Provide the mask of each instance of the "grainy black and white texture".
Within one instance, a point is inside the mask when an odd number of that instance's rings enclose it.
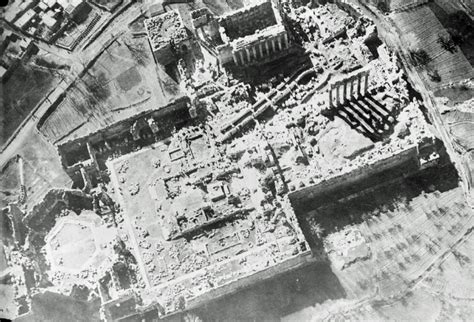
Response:
[[[473,225],[474,121],[474,1],[468,0],[72,0],[10,0],[0,5],[0,318],[21,321],[317,321],[324,320],[411,321],[470,320],[474,313]]]

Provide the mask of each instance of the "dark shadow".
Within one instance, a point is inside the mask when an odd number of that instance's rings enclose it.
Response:
[[[441,5],[433,1],[431,1],[428,5],[437,18],[449,34],[454,43],[458,46],[471,64],[474,65],[474,22],[464,11],[460,10],[453,12],[449,12],[442,7],[442,3]]]
[[[348,124],[360,133],[369,138],[374,142],[382,140],[393,133],[394,127],[399,111],[397,107],[392,112],[383,104],[374,98],[370,93],[366,95],[361,97],[354,97],[338,108],[334,113]],[[413,95],[418,93],[414,92]]]
[[[359,105],[356,104],[352,102],[349,103],[344,106],[346,113],[349,113],[353,115],[357,121],[361,124],[365,124],[366,129],[368,125],[370,131],[374,133],[377,133],[377,128],[372,124],[372,120],[370,112],[366,113],[363,109],[358,109]]]
[[[336,115],[346,122],[351,128],[357,131],[370,139],[375,142],[380,140],[380,137],[370,128],[366,125],[361,122],[357,113],[353,113],[351,109],[350,112],[347,107],[341,107],[336,113]]]
[[[317,196],[307,200],[291,200],[302,229],[311,247],[316,251],[321,249],[322,243],[321,238],[338,231],[349,225],[359,224],[389,209],[404,207],[409,208],[409,204],[412,199],[427,191],[438,191],[442,192],[450,190],[458,186],[459,177],[455,168],[447,159],[447,155],[443,155],[442,166],[437,166],[416,172],[418,166],[415,160],[409,160],[392,169],[381,172],[349,185],[323,191]],[[310,225],[312,220],[318,223],[322,229],[321,236],[315,236]],[[416,174],[406,177],[410,170]]]
[[[375,33],[371,35],[364,40],[364,44],[365,44],[371,53],[374,58],[378,58],[379,55],[377,49],[379,46],[383,44],[383,43],[380,39],[376,33]]]
[[[361,100],[354,100],[353,103],[366,113],[371,114],[373,118],[377,119],[379,122],[383,122],[387,117],[387,115],[381,112],[379,109],[375,108],[366,101],[363,99]]]
[[[300,46],[292,46],[292,47],[283,52],[272,54],[282,56],[274,60],[253,66],[238,66],[231,64],[226,65],[226,69],[229,70],[234,78],[245,83],[249,83],[253,86],[257,86],[269,83],[275,77],[277,81],[276,83],[280,83],[284,78],[289,77],[295,73],[295,65],[302,71],[313,66],[310,58]]]
[[[327,263],[313,263],[270,279],[252,286],[235,294],[225,297],[196,310],[197,315],[205,321],[227,321],[234,320],[255,321],[279,321],[281,317],[311,306],[330,300],[345,298],[346,294],[340,282]]]
[[[367,102],[371,104],[375,105],[389,115],[393,114],[382,104],[378,101],[374,99],[371,95],[366,95],[365,97],[364,95],[363,101]]]

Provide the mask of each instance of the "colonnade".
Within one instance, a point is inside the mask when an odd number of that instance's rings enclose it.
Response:
[[[266,39],[261,42],[256,42],[249,45],[243,48],[238,50],[234,50],[232,54],[235,65],[245,65],[264,58],[274,53],[281,51],[289,47],[288,37],[287,32],[281,35],[273,38]]]
[[[353,98],[359,98],[363,96],[367,93],[368,89],[368,83],[369,71],[365,70],[357,74],[339,81],[330,84],[329,93],[329,108],[336,107],[346,104],[345,103]]]

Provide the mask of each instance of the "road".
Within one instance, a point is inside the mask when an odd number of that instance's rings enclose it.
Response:
[[[1,149],[0,158],[0,167],[17,154],[23,144],[28,138],[34,130],[38,122],[46,112],[57,97],[69,87],[85,69],[88,64],[103,52],[103,48],[109,44],[112,39],[116,39],[128,29],[128,23],[137,17],[141,12],[141,7],[137,3],[128,8],[119,15],[108,25],[106,29],[102,30],[92,44],[83,50],[78,48],[73,52],[42,42],[35,41],[39,48],[47,52],[67,60],[71,63],[71,68],[70,75],[64,78],[56,87],[53,92],[47,94],[44,104],[40,104],[30,112],[30,113]]]
[[[376,23],[379,34],[383,39],[386,44],[399,54],[406,71],[411,82],[416,91],[422,95],[424,105],[428,110],[431,116],[436,129],[440,135],[443,142],[446,148],[447,152],[458,171],[462,179],[462,185],[467,197],[470,195],[470,176],[465,171],[463,167],[463,161],[461,156],[455,151],[453,143],[446,128],[443,123],[440,112],[436,105],[432,92],[427,86],[423,80],[422,76],[413,66],[409,58],[410,55],[408,47],[402,38],[403,34],[395,23],[382,14],[369,8],[359,0],[351,0],[360,7],[364,14],[372,19]]]

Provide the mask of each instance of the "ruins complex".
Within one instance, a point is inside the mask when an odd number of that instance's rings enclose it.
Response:
[[[346,284],[358,290],[345,295],[356,304],[363,295],[397,298],[396,286],[373,290],[355,278],[371,265],[378,265],[373,275],[383,281],[391,265],[378,262],[382,256],[362,229],[379,223],[393,211],[412,213],[411,201],[445,195],[455,188],[438,185],[430,173],[453,173],[456,188],[459,181],[448,150],[423,98],[410,82],[400,56],[380,39],[375,24],[360,8],[341,0],[327,5],[315,0],[304,5],[299,1],[260,0],[239,8],[218,9],[204,6],[166,3],[158,14],[143,13],[141,4],[130,3],[134,14],[125,20],[129,29],[108,39],[97,37],[104,47],[38,118],[33,128],[49,146],[57,150],[56,160],[69,181],[67,187],[50,184],[19,155],[1,172],[20,174],[10,185],[19,187],[19,197],[1,209],[2,230],[1,279],[13,287],[9,294],[9,312],[21,321],[53,320],[45,303],[56,302],[71,308],[71,320],[152,321],[183,318],[187,314],[200,311],[247,288],[314,265],[329,265]],[[378,196],[378,189],[405,184],[423,186],[422,198],[402,192],[388,201]],[[381,202],[379,217],[360,213],[368,203]],[[367,197],[371,198],[345,217],[345,205]],[[443,238],[450,239],[464,232],[454,223]],[[423,263],[432,263],[436,251],[423,251]],[[410,287],[420,281],[421,273],[401,286]],[[389,232],[405,233],[399,224],[388,227]],[[298,277],[291,292],[302,293]],[[444,244],[427,235],[432,247]],[[403,239],[418,245],[423,237]],[[32,182],[41,187],[40,192],[27,186]],[[401,254],[410,247],[396,245]],[[442,217],[429,210],[427,217]],[[382,246],[384,254],[395,246]],[[396,270],[408,271],[403,263]],[[467,224],[470,217],[458,215]],[[417,262],[410,256],[406,263]]]
[[[186,29],[183,24],[181,17],[177,11],[170,11],[145,20],[145,24],[151,48],[156,61],[161,64],[166,65],[175,60],[176,60],[176,54],[186,51],[189,47],[189,36]]]
[[[193,20],[193,26],[203,31],[200,35],[203,41],[208,41],[210,45],[215,47],[221,64],[226,64],[232,61],[236,66],[245,65],[259,64],[276,59],[287,53],[291,45],[291,40],[288,33],[287,27],[284,22],[280,5],[270,0],[260,0],[255,3],[224,15],[215,17],[206,10],[200,9],[191,13]]]

